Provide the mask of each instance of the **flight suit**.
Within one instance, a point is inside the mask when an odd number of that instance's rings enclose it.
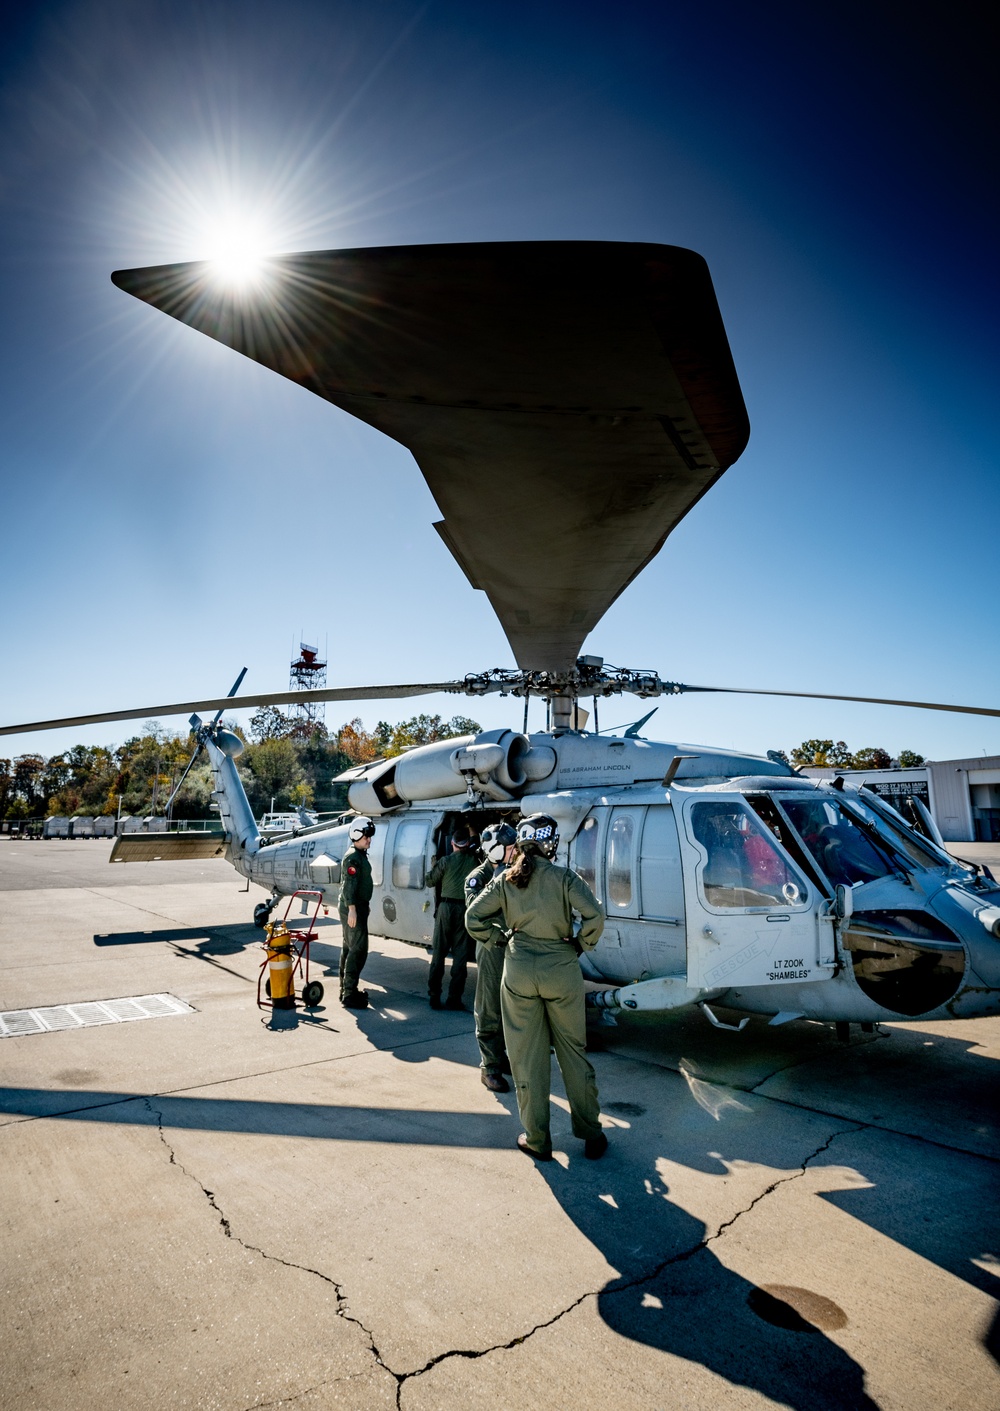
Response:
[[[481,1067],[486,1074],[498,1075],[509,1070],[503,1034],[501,1007],[501,985],[504,957],[504,948],[496,943],[502,932],[498,922],[494,922],[491,939],[476,943],[477,974],[474,1007],[477,1040],[481,1055]],[[486,859],[465,879],[465,902],[467,908],[489,883],[504,870],[504,863],[495,865]]]
[[[429,994],[432,1004],[440,1001],[446,958],[450,953],[452,960],[447,1002],[454,1007],[460,1006],[466,981],[471,941],[464,924],[465,899],[464,894],[465,879],[476,867],[476,859],[470,848],[452,852],[436,862],[427,876],[427,885],[434,886],[440,884],[440,900],[435,919],[432,957],[428,980]]]
[[[340,961],[340,1000],[357,992],[361,973],[367,958],[369,945],[368,925],[373,886],[372,871],[367,851],[352,847],[344,855],[341,866],[341,881],[338,908],[342,930],[342,943]],[[355,906],[357,925],[351,928],[347,923],[348,907]]]
[[[550,1045],[554,1048],[569,1099],[574,1135],[585,1140],[602,1136],[595,1073],[585,1053],[586,1037],[584,987],[576,949],[571,942],[573,910],[583,918],[577,941],[587,951],[596,945],[604,928],[603,909],[577,873],[535,856],[533,874],[524,890],[516,887],[505,870],[469,905],[465,925],[477,941],[488,942],[495,919],[501,915],[511,936],[505,953],[501,997],[504,1035],[510,1059],[519,1111],[529,1147],[539,1152],[550,1152]]]

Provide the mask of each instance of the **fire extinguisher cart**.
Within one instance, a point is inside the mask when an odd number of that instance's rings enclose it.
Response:
[[[316,921],[325,896],[322,891],[309,889],[295,892],[290,896],[283,917],[265,926],[266,940],[262,943],[266,954],[260,965],[257,986],[257,1004],[259,1008],[295,1008],[295,977],[301,980],[300,998],[303,1006],[309,1008],[319,1005],[323,998],[324,988],[320,981],[310,981],[310,944],[317,938]],[[315,907],[305,930],[289,928],[287,922],[292,905],[296,898],[315,898]]]

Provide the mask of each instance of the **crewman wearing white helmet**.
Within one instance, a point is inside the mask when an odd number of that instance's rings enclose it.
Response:
[[[604,914],[592,891],[575,871],[553,864],[559,833],[554,818],[536,813],[519,824],[514,862],[473,901],[466,912],[466,926],[477,941],[489,941],[497,918],[502,916],[508,938],[501,989],[503,1028],[524,1132],[517,1139],[518,1148],[540,1162],[552,1159],[550,1128],[550,1045],[554,1047],[569,1100],[573,1133],[585,1142],[584,1155],[597,1160],[608,1147],[601,1127],[595,1073],[585,1053],[586,1035],[584,989],[577,953],[594,948],[603,930]],[[582,918],[579,932],[574,935],[574,911]]]
[[[376,828],[370,818],[359,816],[351,820],[349,828],[350,847],[344,855],[341,865],[341,883],[338,908],[342,930],[342,944],[340,960],[340,1002],[344,1007],[362,1009],[368,1006],[368,994],[359,989],[359,980],[369,951],[368,923],[373,887],[372,871],[367,853]]]

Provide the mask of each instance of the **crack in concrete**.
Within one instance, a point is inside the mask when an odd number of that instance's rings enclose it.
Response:
[[[768,1095],[759,1093],[759,1089],[776,1076],[793,1070],[797,1070],[810,1063],[829,1056],[831,1049],[818,1049],[810,1055],[792,1058],[789,1062],[781,1064],[771,1072],[751,1086],[736,1084],[728,1084],[748,1093],[768,1097]],[[878,1027],[873,1035],[864,1035],[858,1040],[842,1046],[842,1051],[863,1047],[878,1041],[888,1039],[891,1035]],[[784,1099],[768,1099],[771,1100],[784,1101]]]
[[[162,1114],[154,1108],[149,1098],[143,1098],[144,1105],[157,1123],[158,1135],[169,1155],[169,1162],[199,1187],[212,1210],[217,1214],[223,1234],[246,1250],[285,1267],[313,1275],[332,1286],[336,1295],[336,1316],[356,1326],[364,1335],[376,1363],[396,1381],[396,1411],[401,1411],[403,1385],[452,1358],[475,1360],[522,1345],[535,1335],[559,1322],[587,1300],[601,1295],[622,1293],[651,1282],[671,1266],[691,1259],[708,1247],[778,1188],[804,1176],[812,1162],[829,1149],[836,1139],[865,1129],[868,1124],[860,1123],[836,1130],[818,1147],[806,1157],[798,1170],[778,1178],[717,1228],[688,1249],[669,1256],[644,1273],[629,1279],[615,1280],[599,1289],[586,1291],[551,1317],[506,1341],[480,1349],[450,1349],[438,1354],[419,1367],[401,1373],[390,1366],[376,1343],[374,1333],[358,1318],[349,1312],[344,1286],[337,1280],[317,1269],[286,1260],[244,1240],[233,1232],[231,1223],[216,1201],[214,1193],[179,1161],[164,1132]],[[266,1408],[292,1402],[328,1383],[323,1382],[292,1396],[254,1405],[246,1411],[262,1411]],[[347,1380],[351,1378],[336,1378],[332,1381]]]
[[[798,1170],[773,1182],[744,1208],[722,1223],[714,1233],[703,1238],[690,1248],[670,1256],[663,1260],[650,1271],[632,1278],[614,1281],[598,1290],[587,1291],[553,1316],[507,1342],[480,1350],[450,1350],[440,1354],[421,1367],[398,1377],[400,1394],[404,1381],[420,1376],[451,1357],[476,1359],[498,1351],[509,1350],[524,1343],[536,1333],[554,1325],[590,1298],[596,1298],[603,1294],[619,1294],[655,1280],[668,1267],[688,1260],[700,1253],[779,1187],[804,1176],[810,1164],[827,1150],[835,1139],[864,1129],[864,1123],[835,1131],[814,1151],[807,1156]],[[402,1405],[397,1396],[397,1408]]]
[[[264,1402],[254,1402],[244,1411],[267,1411],[267,1408],[278,1407],[291,1404],[315,1391],[332,1384],[332,1380],[345,1380],[343,1379],[333,1379],[322,1381],[299,1392],[288,1396],[283,1396]]]
[[[233,1240],[244,1249],[285,1267],[312,1275],[329,1284],[334,1290],[336,1298],[335,1316],[358,1327],[367,1339],[369,1348],[376,1362],[398,1381],[399,1377],[386,1363],[375,1341],[374,1335],[359,1319],[349,1312],[347,1298],[342,1285],[337,1280],[317,1269],[286,1260],[244,1240],[233,1231],[230,1221],[216,1201],[214,1193],[178,1160],[174,1149],[166,1138],[161,1112],[157,1111],[148,1098],[143,1098],[144,1104],[157,1124],[158,1135],[169,1156],[169,1162],[200,1188],[211,1209],[219,1216],[219,1224],[225,1237]],[[280,1404],[280,1398],[278,1403],[264,1403],[264,1405]]]
[[[367,1373],[354,1373],[343,1376],[326,1379],[322,1381],[293,1394],[278,1397],[266,1402],[254,1402],[243,1411],[268,1411],[268,1408],[289,1405],[324,1387],[355,1380],[367,1375]]]

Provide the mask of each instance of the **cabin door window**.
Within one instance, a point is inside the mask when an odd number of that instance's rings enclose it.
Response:
[[[606,908],[609,919],[616,916],[636,918],[639,914],[637,863],[637,847],[644,809],[631,807],[613,809],[608,829],[606,848]]]
[[[429,824],[414,820],[402,820],[397,825],[393,844],[392,861],[392,884],[395,889],[419,889],[425,886],[425,858],[429,833]]]

